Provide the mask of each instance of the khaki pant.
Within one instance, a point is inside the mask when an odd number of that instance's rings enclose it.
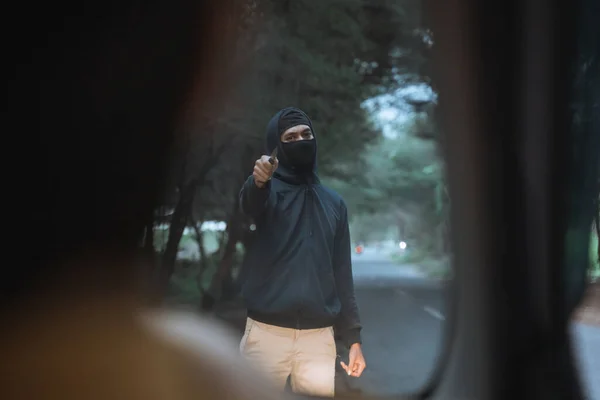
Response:
[[[251,363],[271,377],[277,386],[284,390],[288,377],[290,377],[292,389],[295,393],[306,395],[322,397],[334,397],[335,379],[336,347],[332,327],[301,330],[273,326],[247,318],[245,332],[240,344],[240,351]]]

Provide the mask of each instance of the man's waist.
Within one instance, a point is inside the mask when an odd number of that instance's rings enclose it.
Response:
[[[252,319],[259,322],[280,327],[298,329],[315,329],[333,326],[336,318],[334,315],[320,316],[316,317],[312,316],[307,316],[300,311],[296,312],[282,313],[275,313],[261,312],[254,310],[247,310],[247,316]]]

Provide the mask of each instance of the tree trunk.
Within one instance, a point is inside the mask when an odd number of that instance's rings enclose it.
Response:
[[[196,280],[197,287],[202,296],[204,293],[204,289],[203,284],[204,274],[208,266],[208,263],[206,251],[204,244],[203,232],[197,226],[202,224],[200,223],[202,222],[196,223],[192,220],[192,226],[195,232],[196,240],[198,245],[200,257],[199,264],[199,269]]]
[[[154,245],[154,213],[150,213],[147,218],[142,245],[142,250],[141,254],[143,266],[143,271],[142,282],[144,290],[145,300],[150,306],[158,304],[159,298],[156,285],[156,276],[157,268],[156,251]]]
[[[226,228],[219,236],[218,245],[218,250],[219,253],[221,256],[226,245],[227,237],[228,233]]]
[[[221,298],[223,290],[223,286],[227,279],[231,278],[232,267],[236,250],[236,246],[241,237],[242,230],[240,226],[242,222],[242,216],[239,210],[239,203],[236,202],[233,213],[227,224],[227,238],[224,249],[221,254],[221,260],[217,270],[213,276],[209,291],[203,297],[202,309],[205,311],[211,311],[217,301]]]
[[[193,227],[195,234],[195,238],[197,242],[200,258],[200,264],[202,269],[205,269],[206,263],[206,250],[204,244],[203,232],[202,232],[200,228],[198,228],[198,225],[202,225],[202,221],[196,222],[192,221],[191,227],[192,226]]]
[[[174,271],[180,242],[189,219],[196,190],[196,182],[190,182],[181,192],[179,200],[171,219],[167,243],[165,251],[163,255],[159,276],[159,283],[162,293],[165,294],[171,277]]]
[[[598,182],[598,188],[596,197],[595,201],[596,205],[594,220],[595,229],[598,240],[597,243],[597,259],[600,264],[600,179]]]
[[[154,256],[155,251],[154,246],[154,220],[152,215],[148,221],[145,228],[145,233],[143,246],[145,254],[149,255]]]
[[[595,233],[598,235],[598,245],[596,251],[596,252],[598,256],[598,261],[600,264],[600,232]]]
[[[234,217],[227,225],[232,225],[232,229],[228,229],[228,239],[224,250],[222,256],[217,273],[215,275],[215,279],[217,279],[217,284],[221,284],[231,273],[237,244],[240,238],[239,219]]]
[[[205,158],[201,167],[191,180],[187,183],[186,177],[188,169],[188,162],[191,155],[187,153],[186,158],[181,167],[179,190],[179,199],[170,222],[169,234],[158,276],[158,283],[163,295],[166,294],[170,279],[174,271],[180,242],[187,223],[192,216],[193,204],[196,193],[198,189],[204,182],[208,174],[228,147],[224,145],[215,148],[214,137],[210,136]],[[187,142],[185,148],[188,152],[191,147],[191,131],[189,131],[187,137]],[[216,134],[213,130],[212,134]]]

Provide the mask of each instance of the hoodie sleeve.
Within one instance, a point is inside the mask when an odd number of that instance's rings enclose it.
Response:
[[[341,304],[341,312],[336,323],[335,329],[340,335],[344,343],[349,347],[353,344],[362,342],[360,333],[362,328],[360,322],[359,313],[355,298],[352,269],[350,238],[347,209],[342,201],[340,223],[336,232],[333,264],[337,291]]]
[[[262,188],[259,188],[255,183],[252,175],[247,178],[240,191],[239,197],[241,210],[244,215],[252,217],[258,217],[264,210],[268,200],[271,189],[271,180]]]

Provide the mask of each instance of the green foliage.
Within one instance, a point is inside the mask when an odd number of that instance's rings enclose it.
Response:
[[[402,264],[415,264],[420,263],[427,259],[429,256],[428,252],[420,248],[415,249],[410,251],[402,252],[397,252],[392,255],[392,259]]]
[[[177,268],[175,273],[171,277],[167,294],[166,302],[172,304],[200,304],[202,293],[198,285],[197,276],[200,271],[199,265],[195,263],[183,272],[181,268]],[[209,284],[210,282],[209,274],[204,274],[202,280],[203,286]]]
[[[417,134],[423,122],[420,117],[412,122],[398,127],[396,137],[387,137],[381,136],[367,147],[363,155],[365,170],[363,178],[348,182],[338,181],[327,182],[344,196],[352,213],[360,223],[361,236],[368,236],[367,230],[375,233],[396,226],[398,230],[398,239],[413,239],[421,249],[434,252],[438,251],[436,243],[440,239],[434,231],[441,225],[447,222],[449,199],[444,178],[444,165],[438,153],[438,146],[435,141],[423,139]],[[360,214],[366,214],[370,218],[361,218]]]
[[[377,189],[379,203],[383,202],[392,208],[396,206],[398,202],[426,204],[434,209],[441,209],[436,199],[440,196],[438,192],[440,183],[443,182],[443,166],[437,154],[437,143],[421,139],[411,134],[409,128],[396,138],[388,138],[382,137],[374,144],[367,149],[367,161],[369,168],[367,183],[371,189]]]
[[[598,251],[599,239],[595,232],[593,232],[590,239],[589,254],[589,273],[592,279],[600,279],[600,260],[598,255]]]
[[[452,274],[450,262],[450,258],[448,256],[434,257],[426,250],[418,248],[414,251],[402,252],[396,252],[391,255],[391,260],[401,265],[414,265],[423,273],[430,278],[442,279],[449,278]]]
[[[189,120],[182,128],[181,143],[174,151],[173,162],[165,204],[174,206],[178,197],[177,186],[192,181],[198,186],[193,209],[194,218],[226,220],[235,208],[235,199],[242,181],[251,171],[253,161],[263,153],[265,126],[270,117],[280,108],[291,105],[304,109],[313,119],[319,143],[319,168],[321,177],[351,181],[364,170],[362,156],[366,146],[378,138],[379,132],[371,123],[371,117],[362,104],[374,95],[394,91],[399,85],[397,77],[401,74],[417,76],[423,60],[422,54],[423,42],[420,32],[420,2],[416,0],[365,2],[361,0],[334,0],[326,2],[303,0],[243,0],[239,12],[238,42],[228,67],[231,83],[223,88],[226,107],[209,107],[200,115],[191,110]]]
[[[203,236],[204,238],[204,245],[207,253],[211,253],[219,249],[218,238],[218,233],[214,232],[204,232]],[[167,241],[168,237],[168,229],[160,230],[162,229],[155,229],[154,236],[154,246],[157,251],[163,251]],[[189,246],[197,247],[197,242],[194,234],[184,234],[182,237],[179,245],[180,249]]]
[[[377,45],[366,40],[364,29],[365,23],[360,2],[352,1],[337,2],[281,1],[262,1],[262,6],[266,15],[258,29],[264,41],[261,47],[248,57],[248,63],[242,74],[247,77],[238,89],[245,99],[239,111],[249,116],[247,130],[259,133],[255,156],[262,152],[264,128],[270,116],[284,106],[295,105],[306,111],[314,121],[320,152],[319,162],[322,175],[336,175],[336,165],[354,160],[364,146],[374,137],[374,133],[365,123],[367,116],[361,106],[362,102],[371,95],[372,89],[362,83],[362,75],[353,62],[359,55]]]
[[[239,134],[252,137],[253,156],[261,154],[265,125],[272,114],[282,107],[295,105],[306,111],[314,121],[319,144],[319,159],[320,171],[323,176],[347,180],[353,173],[353,166],[360,157],[366,145],[377,137],[378,132],[369,122],[370,117],[361,105],[365,100],[382,91],[392,91],[397,85],[394,80],[399,71],[417,73],[419,64],[412,61],[420,55],[414,33],[420,22],[420,2],[413,0],[395,1],[387,0],[371,3],[358,0],[333,0],[328,2],[276,0],[250,1],[255,7],[254,23],[247,27],[246,33],[255,38],[252,46],[247,45],[240,49],[239,77],[232,98],[236,99],[233,107],[228,107],[226,120],[240,120]],[[400,47],[411,47],[410,51],[393,51]]]
[[[426,59],[420,13],[421,2],[414,0],[384,0],[373,2],[358,0],[334,0],[323,2],[308,0],[246,0],[241,2],[238,41],[229,70],[232,81],[222,88],[227,107],[207,109],[199,116],[193,110],[182,131],[180,146],[175,150],[165,205],[175,206],[184,185],[193,184],[196,189],[190,219],[230,221],[238,209],[236,201],[241,183],[250,174],[255,159],[264,153],[265,126],[272,115],[281,108],[292,105],[301,108],[311,116],[319,144],[319,173],[325,182],[344,196],[353,215],[364,213],[381,215],[380,221],[387,221],[386,213],[398,213],[398,203],[422,204],[432,215],[443,210],[435,195],[441,169],[430,152],[435,148],[423,140],[385,142],[369,111],[364,108],[365,101],[376,95],[393,92],[405,82],[417,79]],[[193,297],[193,285],[178,283],[180,279],[191,279],[178,268],[171,283]],[[157,248],[163,249],[162,238],[157,238]]]
[[[168,288],[167,301],[174,304],[200,304],[202,294],[209,288],[213,277],[217,270],[220,259],[219,252],[209,253],[206,261],[205,269],[201,268],[203,264],[199,261],[195,261],[181,260],[177,262],[175,271],[171,277]]]

